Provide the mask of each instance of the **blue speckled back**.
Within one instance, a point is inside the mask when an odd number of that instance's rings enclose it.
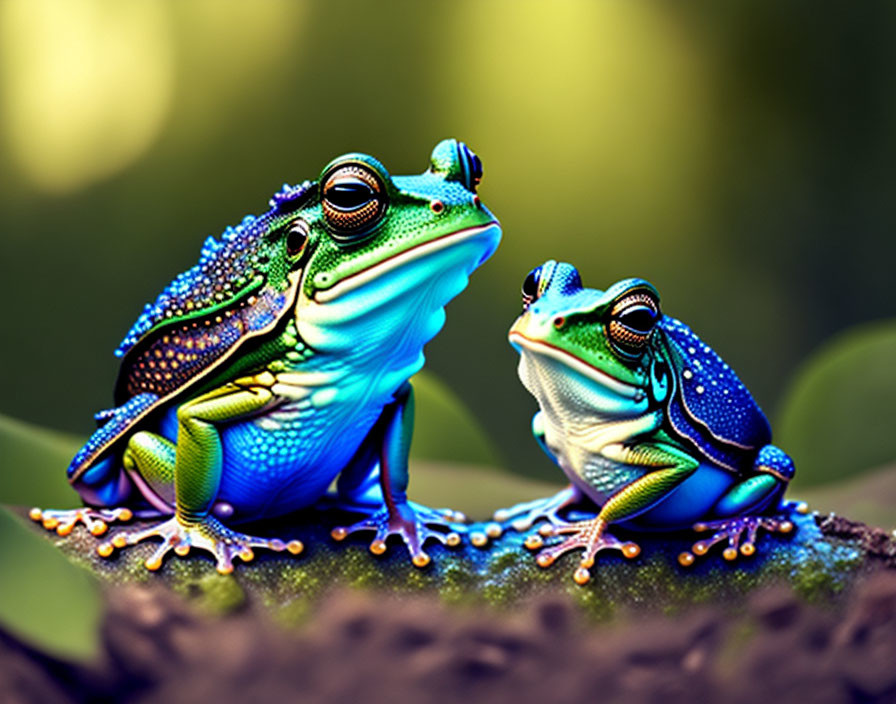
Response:
[[[751,463],[754,452],[771,441],[771,431],[767,420],[750,393],[727,363],[686,325],[675,318],[664,316],[657,326],[663,332],[674,364],[678,370],[679,387],[669,403],[669,421],[680,434],[691,439],[716,461],[733,469]]]
[[[312,188],[312,183],[306,182],[297,186],[285,185],[270,201],[271,209],[259,217],[247,215],[238,226],[227,228],[219,240],[209,236],[203,245],[198,263],[175,278],[154,301],[146,306],[115,352],[116,356],[123,357],[141,338],[158,325],[182,317],[186,314],[194,315],[214,308],[234,296],[235,292],[252,287],[254,279],[259,275],[258,246],[273,220],[299,203]]]

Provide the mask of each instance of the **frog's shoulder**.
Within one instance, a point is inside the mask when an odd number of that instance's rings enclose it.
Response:
[[[164,327],[147,335],[129,350],[122,364],[116,388],[116,409],[97,416],[101,426],[73,460],[68,471],[70,480],[74,481],[144,418],[223,369],[242,349],[242,342],[255,339],[275,330],[295,297],[298,281],[297,276],[286,292],[264,287],[227,310]]]
[[[220,238],[208,237],[203,245],[198,263],[175,278],[152,303],[148,303],[115,351],[115,356],[124,357],[147,336],[180,321],[191,321],[204,314],[210,314],[233,305],[236,300],[258,289],[264,278],[264,262],[261,258],[260,246],[266,233],[281,216],[300,206],[313,193],[314,183],[307,181],[297,186],[283,185],[282,189],[271,198],[269,211],[260,216],[246,215],[237,227],[227,227]]]
[[[265,269],[268,259],[264,249],[266,235],[282,221],[283,217],[306,199],[314,184],[306,182],[293,188],[287,184],[271,199],[271,209],[259,217],[249,215],[236,227],[228,227],[219,240],[209,237],[204,244],[197,264],[174,279],[152,303],[148,304],[116,351],[116,355],[123,358],[115,392],[115,402],[121,404],[141,393],[154,393],[163,401],[209,373],[250,339],[271,330],[292,307],[298,288],[299,270],[274,284]]]
[[[174,279],[152,304],[148,304],[117,350],[115,355],[123,357],[115,390],[117,408],[97,418],[102,424],[72,461],[68,472],[71,482],[75,480],[146,416],[217,372],[249,342],[274,330],[292,308],[297,294],[301,271],[296,271],[281,285],[271,285],[264,274],[257,246],[275,219],[303,199],[311,184],[306,183],[294,188],[287,186],[271,201],[272,209],[260,217],[247,216],[237,228],[228,228],[220,239],[208,238],[203,247],[199,263]]]
[[[688,326],[676,319],[664,315],[657,326],[664,334],[672,363],[676,368],[677,388],[669,403],[669,420],[677,431],[703,448],[714,460],[736,470],[747,461],[746,454],[757,450],[771,441],[771,431],[767,419],[749,392],[728,364],[708,345],[703,342]]]

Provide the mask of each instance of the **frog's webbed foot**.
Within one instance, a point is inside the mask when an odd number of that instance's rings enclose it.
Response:
[[[89,532],[96,537],[106,533],[109,524],[118,521],[127,522],[133,517],[133,512],[127,507],[104,509],[86,507],[58,510],[48,509],[44,510],[35,507],[30,510],[29,517],[36,522],[40,523],[48,530],[55,530],[58,535],[63,536],[69,535],[78,523],[83,523]]]
[[[537,520],[545,520],[556,527],[568,523],[558,515],[559,511],[581,500],[581,493],[576,487],[570,485],[553,496],[534,500],[496,511],[493,516],[494,521],[502,524],[509,522],[511,527],[518,532],[523,532],[529,529]]]
[[[690,551],[681,552],[678,559],[683,566],[693,565],[696,556],[703,556],[715,545],[727,539],[728,545],[723,552],[723,558],[730,561],[737,558],[738,554],[749,556],[754,554],[756,549],[755,544],[758,532],[760,528],[773,533],[791,533],[794,528],[793,522],[783,516],[744,516],[694,524],[693,529],[698,532],[715,531],[712,537],[695,542]]]
[[[606,531],[607,522],[598,518],[555,525],[544,524],[538,532],[528,536],[524,544],[529,550],[536,550],[544,546],[544,537],[563,535],[569,535],[558,543],[542,548],[536,557],[536,561],[540,567],[546,568],[552,565],[556,559],[567,552],[579,549],[583,550],[579,567],[575,572],[573,577],[578,584],[583,585],[591,579],[590,569],[593,565],[598,552],[609,549],[621,551],[625,557],[631,559],[640,554],[640,547],[634,542],[622,542]]]
[[[444,545],[452,547],[459,545],[461,541],[460,533],[466,528],[453,522],[454,516],[463,515],[449,510],[439,511],[416,504],[406,503],[395,504],[392,510],[385,507],[366,518],[349,526],[333,528],[330,535],[339,542],[352,533],[364,531],[374,531],[375,535],[369,547],[370,551],[378,555],[384,554],[387,548],[386,540],[391,535],[399,535],[409,550],[413,564],[418,567],[425,567],[432,559],[423,549],[423,545],[427,539],[433,539]],[[443,528],[445,532],[433,529],[428,526],[433,525]]]
[[[492,521],[474,526],[463,525],[468,519],[464,513],[447,508],[435,510],[414,502],[407,502],[424,522],[441,526],[451,531],[447,534],[456,533],[460,535],[468,535],[472,544],[477,547],[485,547],[489,541],[500,537],[503,533],[503,528],[497,523]],[[460,542],[452,537],[452,542],[441,541],[450,546],[456,546]],[[446,535],[438,532],[437,539],[441,536]]]
[[[232,530],[213,517],[208,516],[199,521],[186,523],[175,517],[149,528],[137,531],[120,531],[97,547],[97,552],[104,557],[109,557],[115,549],[133,545],[153,537],[161,538],[162,542],[157,549],[144,563],[148,570],[160,569],[164,556],[172,550],[181,557],[186,556],[193,547],[204,550],[215,556],[218,573],[227,574],[233,571],[233,558],[238,557],[247,563],[255,557],[252,548],[261,547],[276,551],[288,550],[291,554],[299,554],[303,549],[303,545],[299,540],[286,541],[251,536]]]

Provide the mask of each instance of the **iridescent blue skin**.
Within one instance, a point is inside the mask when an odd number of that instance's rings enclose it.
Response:
[[[358,153],[339,157],[324,168],[318,181],[285,188],[273,197],[270,210],[206,242],[199,263],[176,278],[142,313],[116,353],[123,358],[116,394],[117,407],[96,415],[100,427],[72,461],[67,476],[88,507],[72,511],[33,511],[34,518],[64,534],[80,521],[100,535],[108,522],[127,518],[134,510],[157,514],[164,521],[143,532],[119,532],[97,547],[101,555],[155,536],[164,542],[146,564],[156,570],[169,549],[184,555],[192,546],[214,554],[219,572],[230,572],[233,558],[252,559],[254,547],[300,552],[302,543],[250,536],[233,529],[238,523],[285,514],[319,502],[338,477],[336,505],[369,514],[355,525],[332,531],[337,540],[356,530],[374,530],[373,553],[384,552],[388,535],[400,535],[418,567],[430,562],[422,544],[430,538],[452,545],[460,541],[453,522],[460,514],[436,511],[407,502],[407,460],[413,424],[413,395],[408,379],[423,367],[423,346],[438,333],[445,320],[444,306],[464,288],[472,271],[492,255],[500,239],[500,226],[475,193],[482,174],[479,160],[463,143],[446,139],[433,150],[429,169],[420,176],[392,177],[376,159]]]
[[[547,519],[550,523],[526,541],[530,549],[542,548],[542,535],[571,535],[565,540],[540,551],[537,562],[546,567],[567,550],[583,549],[583,556],[575,577],[578,583],[587,583],[597,551],[615,548],[632,558],[640,551],[635,543],[621,543],[605,529],[612,524],[643,531],[714,530],[713,538],[695,543],[693,553],[704,554],[713,544],[727,539],[726,559],[753,553],[757,529],[790,531],[791,522],[764,514],[776,511],[794,471],[792,460],[771,442],[771,431],[765,416],[730,367],[683,323],[660,312],[658,292],[644,279],[624,279],[604,291],[584,288],[575,267],[550,260],[530,273],[523,286],[524,310],[512,327],[508,338],[520,354],[519,376],[541,408],[533,419],[533,434],[550,458],[559,465],[571,482],[570,488],[549,499],[533,502],[497,512],[494,518],[524,531],[536,520]],[[566,522],[557,513],[584,499],[600,507],[595,518]],[[694,562],[694,554],[685,552],[678,559],[685,566]]]

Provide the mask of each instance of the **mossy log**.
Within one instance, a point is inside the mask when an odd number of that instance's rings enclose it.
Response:
[[[359,533],[337,544],[328,532],[347,517],[334,512],[310,510],[282,520],[248,527],[253,533],[300,539],[306,547],[299,556],[258,550],[252,563],[237,562],[231,575],[218,575],[211,556],[195,551],[184,557],[170,555],[158,571],[148,571],[143,562],[156,549],[152,541],[126,548],[105,559],[96,553],[100,541],[80,525],[66,538],[34,526],[72,560],[112,584],[162,584],[211,611],[226,612],[248,606],[269,612],[276,620],[288,623],[300,622],[328,591],[344,588],[398,594],[429,594],[446,604],[485,605],[503,611],[537,595],[565,595],[590,621],[608,620],[621,611],[675,613],[697,604],[719,604],[737,608],[751,590],[782,583],[807,602],[833,602],[863,575],[881,567],[896,567],[896,540],[885,532],[837,517],[791,512],[795,530],[789,535],[760,534],[755,555],[726,562],[717,546],[689,567],[680,566],[676,557],[691,546],[698,535],[690,532],[667,535],[628,534],[642,547],[641,554],[631,561],[612,551],[599,554],[589,583],[581,587],[571,579],[578,558],[570,553],[545,570],[536,564],[533,553],[522,545],[526,535],[509,529],[483,547],[474,547],[467,537],[456,549],[433,545],[427,548],[433,559],[425,569],[414,567],[401,541],[391,537],[386,554],[376,557],[367,548],[369,537]],[[136,520],[128,524],[129,530],[147,523]]]

